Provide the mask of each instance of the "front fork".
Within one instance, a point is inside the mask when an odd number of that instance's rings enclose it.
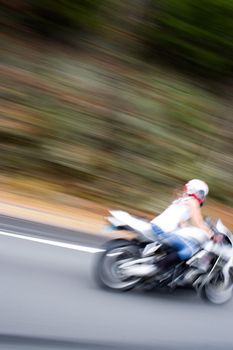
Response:
[[[233,257],[231,258],[230,258],[228,262],[225,265],[222,271],[224,276],[224,287],[226,287],[230,285],[230,283],[233,283]]]
[[[222,258],[219,256],[213,266],[209,273],[205,275],[201,275],[194,283],[193,286],[196,290],[198,294],[199,294],[206,283],[211,279],[215,269]],[[224,266],[222,270],[223,275],[224,277],[224,281],[222,285],[223,289],[225,286],[225,288],[229,287],[230,284],[233,284],[233,258],[230,258],[229,260]]]

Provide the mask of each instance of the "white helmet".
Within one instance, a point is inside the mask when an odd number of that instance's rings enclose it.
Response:
[[[204,203],[205,199],[208,194],[209,190],[208,185],[203,181],[198,179],[195,179],[191,180],[185,184],[185,191],[188,195],[192,196],[198,200],[201,206]]]

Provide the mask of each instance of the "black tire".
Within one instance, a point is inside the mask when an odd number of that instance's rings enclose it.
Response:
[[[99,286],[102,287],[119,291],[126,291],[131,289],[135,287],[139,282],[142,279],[137,277],[124,278],[117,269],[119,262],[125,259],[134,258],[134,259],[139,257],[139,249],[137,245],[132,241],[119,239],[108,242],[105,247],[105,251],[100,253],[97,258],[96,264],[95,275],[96,280]]]
[[[219,305],[226,303],[231,300],[233,292],[233,287],[231,279],[228,285],[224,287],[224,277],[221,271],[218,271],[218,272],[214,274],[208,282],[202,287],[200,291],[200,295],[202,299],[206,301],[214,304]]]

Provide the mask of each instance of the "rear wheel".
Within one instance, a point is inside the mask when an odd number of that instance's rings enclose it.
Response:
[[[121,265],[125,262],[137,259],[139,256],[139,250],[137,246],[130,241],[121,240],[119,241],[112,241],[105,251],[98,257],[97,265],[96,274],[97,281],[100,286],[109,288],[120,291],[129,290],[135,287],[141,278],[135,277],[126,277],[121,269]]]

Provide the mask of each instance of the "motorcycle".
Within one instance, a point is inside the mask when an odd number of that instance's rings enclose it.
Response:
[[[96,267],[96,276],[98,284],[102,287],[106,287],[114,290],[125,291],[140,286],[147,290],[159,288],[163,288],[173,290],[179,287],[191,287],[197,292],[199,296],[205,300],[215,304],[223,304],[231,299],[233,292],[233,243],[232,234],[224,225],[219,218],[214,224],[209,218],[206,222],[215,233],[215,237],[221,237],[220,241],[217,243],[211,240],[202,244],[197,252],[188,260],[180,263],[165,271],[156,268],[156,263],[162,259],[171,251],[171,247],[162,241],[156,240],[151,228],[151,224],[145,220],[131,215],[123,211],[110,211],[110,215],[107,219],[113,230],[125,230],[133,232],[133,237],[125,239],[114,239],[107,242],[103,248],[103,251],[98,255]]]

